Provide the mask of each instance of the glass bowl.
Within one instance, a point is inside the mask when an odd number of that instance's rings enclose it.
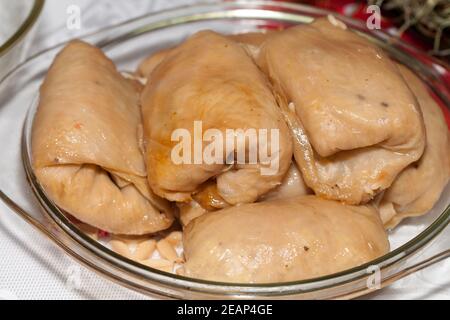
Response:
[[[44,5],[44,0],[36,0],[32,1],[26,0],[17,0],[13,1],[7,0],[0,0],[0,19],[1,23],[0,36],[0,79],[14,66],[23,61],[35,25]]]
[[[13,70],[0,84],[0,136],[5,137],[1,143],[2,150],[7,150],[0,159],[0,197],[16,213],[43,233],[77,261],[101,275],[132,289],[143,293],[182,299],[217,298],[301,298],[310,299],[353,298],[381,288],[405,276],[450,256],[450,251],[446,245],[433,240],[450,222],[450,187],[446,188],[436,206],[424,217],[407,219],[389,235],[392,247],[392,252],[369,263],[335,274],[314,279],[285,283],[259,284],[230,284],[193,279],[150,268],[119,255],[82,233],[71,221],[46,195],[34,176],[30,163],[30,131],[37,103],[38,89],[54,57],[65,43],[48,49],[34,56]],[[140,61],[154,51],[177,44],[191,34],[202,29],[212,29],[226,34],[260,30],[282,28],[301,23],[307,23],[330,12],[308,6],[277,2],[239,1],[183,7],[147,15],[86,35],[83,39],[102,48],[115,62],[120,70],[134,70]],[[450,107],[450,90],[444,78],[447,68],[436,60],[400,41],[392,42],[388,35],[380,31],[368,31],[363,23],[344,17],[339,17],[350,27],[385,49],[391,57],[413,69],[430,87],[436,99],[448,111]]]

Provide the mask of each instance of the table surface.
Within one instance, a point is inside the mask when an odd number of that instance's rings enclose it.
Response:
[[[0,299],[144,299],[149,298],[108,281],[79,265],[60,250],[48,240],[11,212],[1,201],[0,203]],[[44,48],[68,39],[82,35],[103,26],[129,19],[147,12],[159,10],[172,6],[187,4],[197,2],[192,0],[179,0],[175,1],[153,0],[113,1],[109,0],[96,1],[80,0],[47,0],[29,54],[37,52]],[[371,299],[450,299],[450,261],[448,260],[401,280],[389,287],[365,297]],[[67,8],[71,5],[80,6],[82,26],[80,30],[68,30],[66,26]],[[450,229],[440,236],[439,242],[450,243]]]

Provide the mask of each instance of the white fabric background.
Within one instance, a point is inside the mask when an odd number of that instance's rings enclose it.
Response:
[[[0,201],[0,299],[141,299],[146,297],[112,283],[79,266],[48,240],[12,213],[4,204]],[[153,0],[114,1],[106,0],[92,1],[82,0],[47,0],[31,49],[30,54],[69,38],[76,37],[104,26],[167,7],[197,2],[193,0],[179,0],[175,1]],[[392,286],[367,297],[374,299],[400,299],[404,298],[423,299],[450,299],[450,259],[396,283]],[[74,4],[81,7],[82,27],[79,31],[66,29],[67,7]],[[450,243],[450,229],[440,237],[439,243]]]

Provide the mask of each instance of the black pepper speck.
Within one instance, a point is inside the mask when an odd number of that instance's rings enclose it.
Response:
[[[357,94],[357,98],[362,101],[366,100],[365,96],[361,95],[362,94]]]

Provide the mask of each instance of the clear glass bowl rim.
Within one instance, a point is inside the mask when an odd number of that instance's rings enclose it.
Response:
[[[18,41],[24,37],[29,30],[33,27],[41,13],[45,2],[45,0],[35,0],[29,14],[25,20],[10,38],[0,46],[0,57],[8,52]]]
[[[144,278],[166,286],[216,294],[240,293],[254,295],[285,295],[315,291],[345,284],[368,276],[366,271],[369,266],[378,265],[382,270],[400,262],[423,247],[441,232],[450,223],[450,205],[445,209],[435,221],[416,237],[396,249],[377,259],[360,266],[334,274],[312,279],[291,282],[255,284],[223,283],[189,278],[164,272],[144,266],[117,254],[93,240],[78,230],[58,207],[48,198],[35,177],[30,164],[30,145],[28,137],[33,116],[30,111],[27,117],[27,122],[24,128],[22,151],[25,169],[31,185],[38,199],[43,206],[48,217],[77,243],[97,257],[135,276]],[[308,13],[315,15],[326,15],[331,13],[340,17],[343,21],[352,26],[360,25],[361,23],[346,17],[342,17],[333,12],[304,5],[289,3],[265,1],[229,1],[229,2],[181,7],[149,14],[118,25],[118,26],[150,16],[157,18],[160,14],[162,19],[153,24],[154,28],[147,26],[145,30],[138,30],[133,34],[126,34],[122,36],[134,36],[160,28],[206,19],[224,19],[243,18],[243,15],[233,16],[233,10],[253,8],[260,11],[265,11],[265,19],[272,20],[283,20],[284,10],[290,11],[286,16],[288,22],[297,11],[304,15]],[[413,50],[436,64],[440,64],[433,58],[399,41],[396,45],[407,46],[409,50]],[[97,45],[101,47],[111,45],[114,41],[108,41]],[[164,18],[164,13],[171,13],[172,18]],[[442,97],[445,101],[446,107],[450,109],[449,101]],[[268,14],[275,12],[274,16],[269,18]],[[270,9],[261,9],[265,5]],[[254,15],[247,18],[255,19]],[[195,13],[197,8],[200,13]],[[165,294],[163,289],[160,294]],[[39,54],[31,58],[37,58]],[[120,35],[117,39],[121,39]]]

